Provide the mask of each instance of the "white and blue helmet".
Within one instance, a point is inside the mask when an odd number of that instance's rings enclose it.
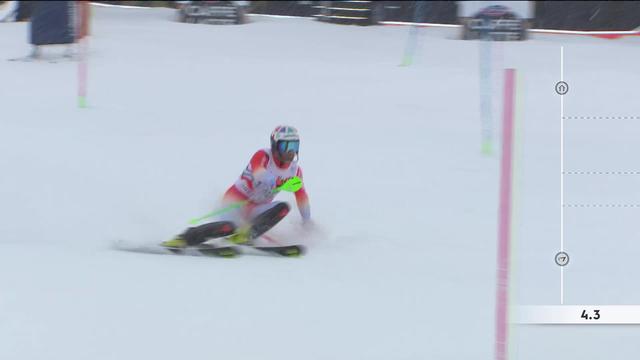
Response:
[[[270,137],[272,153],[277,154],[279,158],[290,162],[294,157],[298,155],[300,140],[297,129],[292,126],[281,125],[275,128]],[[284,156],[287,153],[295,153],[288,156]]]

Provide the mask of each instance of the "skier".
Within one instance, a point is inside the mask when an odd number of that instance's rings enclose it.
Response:
[[[213,238],[226,237],[234,243],[251,245],[254,239],[263,234],[274,226],[287,215],[290,210],[288,203],[281,201],[273,201],[278,191],[275,189],[294,176],[303,177],[302,170],[297,161],[300,141],[297,130],[291,126],[279,126],[270,134],[271,147],[259,150],[255,153],[240,177],[225,193],[222,202],[223,207],[229,207],[242,202],[246,202],[245,206],[238,207],[221,215],[219,221],[209,223],[189,228],[181,234],[172,239],[162,243],[164,247],[181,248],[197,245]],[[296,202],[303,221],[303,225],[310,225],[310,207],[307,193],[303,185],[295,194]]]

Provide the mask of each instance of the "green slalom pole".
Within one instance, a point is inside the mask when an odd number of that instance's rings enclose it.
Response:
[[[244,200],[239,202],[233,203],[200,217],[190,220],[189,223],[193,225],[201,221],[211,217],[219,215],[244,206],[249,203],[249,200]],[[302,181],[298,176],[294,176],[278,187],[273,190],[272,193],[276,193],[280,191],[296,192],[303,186]]]
[[[417,38],[417,32],[418,30],[416,26],[411,26],[408,34],[402,61],[399,66],[404,67],[410,66],[413,61],[413,57],[415,53]]]

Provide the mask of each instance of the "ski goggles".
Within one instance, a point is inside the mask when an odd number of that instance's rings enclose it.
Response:
[[[279,153],[283,153],[291,151],[298,153],[299,149],[299,142],[298,140],[288,141],[282,140],[277,142],[277,146]]]

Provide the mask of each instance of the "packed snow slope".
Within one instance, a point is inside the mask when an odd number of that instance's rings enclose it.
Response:
[[[170,359],[198,357],[236,359],[488,359],[493,357],[499,153],[488,157],[480,153],[481,125],[479,113],[479,42],[457,41],[449,30],[421,30],[413,65],[399,68],[409,29],[402,27],[354,27],[325,24],[306,19],[254,17],[243,26],[213,26],[178,23],[167,9],[126,9],[95,7],[89,48],[88,109],[77,109],[77,61],[3,61],[28,54],[28,24],[0,24],[0,274],[0,359]],[[520,116],[524,141],[521,151],[522,203],[531,205],[520,213],[525,232],[521,237],[519,302],[553,304],[557,299],[557,269],[550,263],[558,241],[559,100],[552,90],[559,76],[559,46],[575,50],[574,67],[566,73],[576,91],[574,105],[585,105],[585,114],[607,105],[628,114],[638,108],[619,109],[633,85],[597,90],[601,104],[592,100],[595,85],[638,84],[638,73],[629,73],[638,54],[638,40],[611,41],[577,38],[552,38],[547,36],[523,43],[491,44],[495,149],[499,149],[500,71],[504,67],[516,67],[520,74]],[[161,242],[186,228],[188,220],[214,209],[220,196],[240,174],[253,152],[268,145],[268,134],[279,123],[297,126],[302,136],[300,157],[317,232],[303,236],[296,210],[271,234],[283,242],[308,244],[308,255],[295,259],[254,256],[226,259],[151,255],[114,251],[111,244],[119,239],[147,244]],[[629,349],[613,341],[631,334],[630,328],[561,331],[549,328],[521,328],[515,346],[521,359],[562,358],[551,349],[573,343],[572,354],[605,358],[604,344],[618,344],[622,355]],[[623,293],[640,299],[640,294],[628,285],[610,302],[623,302]],[[574,140],[586,147],[593,132]],[[639,129],[629,122],[625,140]],[[586,267],[584,279],[602,269]],[[63,48],[45,50],[54,59]],[[293,196],[283,193],[280,198],[293,203]]]

